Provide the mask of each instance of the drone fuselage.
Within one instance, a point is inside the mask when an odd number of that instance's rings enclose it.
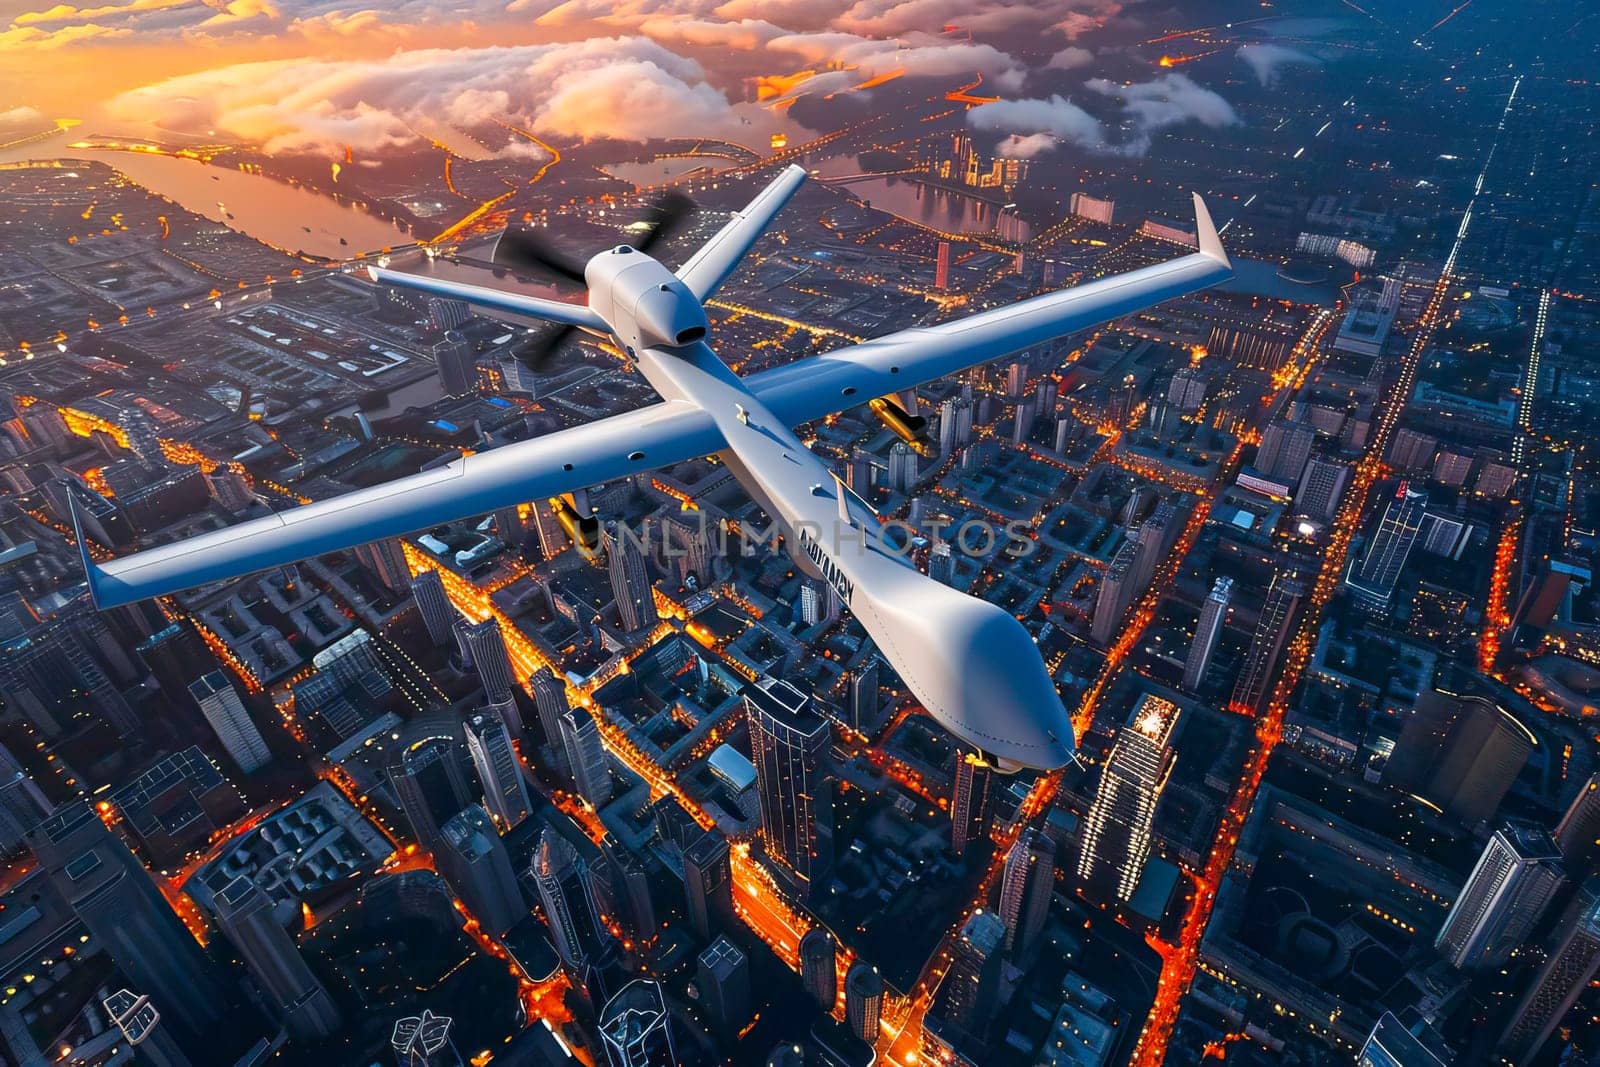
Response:
[[[967,595],[923,575],[882,540],[879,520],[701,340],[666,345],[658,327],[705,322],[704,310],[690,293],[673,288],[668,271],[642,252],[603,253],[589,262],[590,307],[610,322],[642,374],[663,399],[691,402],[712,416],[727,444],[719,456],[749,493],[779,525],[788,552],[805,573],[827,582],[870,634],[887,660],[931,715],[1000,770],[1051,769],[1065,765],[1074,752],[1071,722],[1027,628],[1002,608]],[[644,320],[628,308],[666,308],[666,299],[645,305],[655,292],[674,301],[672,312]]]
[[[705,339],[709,326],[702,304],[677,276],[650,256],[623,244],[591,257],[585,269],[589,308],[605,321],[618,341],[631,352],[654,346],[679,346]]]

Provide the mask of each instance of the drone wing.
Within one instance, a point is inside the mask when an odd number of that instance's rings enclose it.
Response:
[[[716,452],[725,445],[710,416],[691,404],[670,401],[463,458],[439,468],[253,520],[100,564],[91,561],[74,505],[74,524],[93,600],[102,609],[233,578],[375,540],[407,534],[523,502],[543,498]]]
[[[743,257],[763,234],[770,223],[806,179],[806,171],[801,167],[792,165],[787,168],[714,236],[698,249],[676,273],[698,300],[705,301],[727,280]]]
[[[1194,196],[1199,250],[1190,255],[929,327],[913,328],[750,376],[744,383],[769,409],[790,425],[813,420],[1004,356],[1021,349],[1128,315],[1167,300],[1218,284],[1232,276],[1233,270],[1202,200]]]

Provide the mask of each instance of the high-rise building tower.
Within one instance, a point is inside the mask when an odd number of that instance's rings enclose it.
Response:
[[[502,832],[515,827],[528,815],[531,807],[529,796],[508,731],[499,716],[480,713],[472,716],[465,723],[467,749],[482,787],[485,806]]]
[[[353,551],[355,558],[382,585],[395,594],[403,595],[411,589],[411,573],[399,539],[386,538],[357,546]]]
[[[714,1027],[724,1035],[735,1035],[751,1018],[750,968],[746,954],[725,937],[720,936],[697,957],[697,985],[701,1000]]]
[[[397,1067],[462,1067],[463,1062],[451,1039],[453,1018],[435,1015],[425,1008],[420,1015],[403,1018],[397,1021],[391,1036],[391,1043],[395,1052]]]
[[[1203,603],[1185,663],[1182,686],[1188,692],[1197,692],[1204,681],[1212,659],[1218,646],[1231,603],[1233,590],[1233,578],[1219,577]]]
[[[935,280],[935,288],[942,291],[948,290],[950,285],[951,247],[949,241],[942,240],[938,242],[936,253]]]
[[[1054,889],[1055,841],[1030,826],[1022,831],[1008,854],[1002,878],[999,914],[1006,928],[1004,947],[1019,957],[1029,957],[1035,948],[1048,916],[1050,900]]]
[[[1352,465],[1337,460],[1313,457],[1306,465],[1293,501],[1293,512],[1323,522],[1334,520],[1340,502],[1353,474]]]
[[[612,589],[624,629],[630,634],[655,626],[659,619],[645,558],[638,540],[614,522],[605,525],[605,544]]]
[[[875,1045],[880,1034],[884,990],[884,984],[878,968],[858,959],[848,971],[845,982],[846,1018],[848,1026],[857,1039],[869,1045]]]
[[[608,803],[613,795],[613,786],[609,768],[609,758],[594,718],[587,708],[580,706],[568,709],[559,720],[563,747],[579,794],[596,810]]]
[[[570,706],[568,699],[566,683],[551,670],[541,669],[529,677],[529,687],[532,692],[545,743],[558,749],[562,747],[561,719]]]
[[[685,891],[690,924],[700,938],[710,938],[716,933],[730,927],[735,918],[732,895],[732,878],[729,843],[722,831],[710,828],[684,852]]]
[[[1370,1033],[1357,1058],[1356,1067],[1449,1067],[1454,1060],[1454,1054],[1438,1040],[1438,1036],[1427,1023],[1419,1019],[1415,1024],[1416,1032],[1408,1028],[1392,1013],[1385,1011]]]
[[[1352,566],[1345,580],[1359,602],[1373,610],[1383,610],[1387,608],[1404,565],[1418,537],[1426,514],[1427,494],[1411,489],[1409,483],[1401,482],[1394,497],[1389,501],[1361,560]]]
[[[471,661],[481,680],[489,702],[502,717],[506,716],[505,706],[509,705],[511,721],[506,721],[507,728],[514,734],[520,734],[522,726],[516,707],[514,697],[515,677],[503,633],[498,620],[492,617],[475,623],[462,619],[455,622],[460,637],[470,652]]]
[[[474,801],[476,793],[470,780],[469,762],[457,741],[447,736],[435,736],[418,741],[399,754],[389,767],[392,784],[419,845],[431,851],[438,847],[442,825]]]
[[[849,690],[849,710],[851,727],[858,733],[869,737],[876,732],[880,724],[879,710],[881,705],[880,662],[874,655],[850,673]]]
[[[916,483],[918,474],[918,458],[916,452],[905,441],[897,441],[891,446],[887,467],[887,479],[889,487],[892,491],[904,494],[910,493]]]
[[[49,814],[51,807],[45,795],[7,749],[0,745],[0,856],[9,855],[20,847],[29,831]]]
[[[332,1037],[341,1028],[341,1018],[332,998],[307,965],[291,937],[274,916],[271,899],[250,877],[241,875],[212,895],[219,926],[235,946],[255,979],[283,1016],[285,1028],[294,1040],[317,1041]]]
[[[448,647],[453,639],[453,627],[457,617],[457,613],[445,590],[440,576],[437,571],[431,569],[420,572],[413,581],[412,590],[421,616],[433,645],[438,648]]]
[[[1382,773],[1381,783],[1421,797],[1470,827],[1489,822],[1538,745],[1538,739],[1503,703],[1484,695],[1442,690],[1456,684],[1447,676],[1438,689],[1420,693]]]
[[[826,766],[831,733],[827,720],[809,706],[809,697],[785,681],[770,679],[744,687],[743,694],[747,714],[762,817],[762,838],[768,855],[790,879],[803,897],[832,864],[832,794]]]
[[[478,386],[476,354],[471,343],[460,334],[452,330],[447,332],[444,338],[432,346],[437,374],[446,396],[463,396],[476,391]]]
[[[137,859],[86,804],[76,800],[58,808],[28,834],[29,846],[52,884],[98,943],[105,948],[120,971],[140,988],[163,991],[164,1012],[193,1038],[203,1035],[221,1019],[228,997],[210,962]]]
[[[990,791],[993,774],[975,755],[959,751],[956,756],[951,813],[951,849],[958,856],[962,855],[969,844],[986,838],[990,831]]]
[[[1267,477],[1293,485],[1298,482],[1311,455],[1316,435],[1314,427],[1307,423],[1277,420],[1270,423],[1263,431],[1254,466]]]
[[[987,1029],[997,1006],[1006,925],[995,914],[979,910],[968,919],[952,949],[952,959],[939,989],[937,1009],[941,1019],[964,1035],[980,1039]]]
[[[221,744],[243,773],[249,775],[271,761],[271,754],[236,691],[221,670],[215,670],[190,683],[189,690]]]
[[[1549,955],[1512,1011],[1510,1020],[1499,1042],[1498,1052],[1518,1067],[1531,1063],[1600,971],[1600,883],[1591,878],[1580,888],[1576,897],[1557,925]]]
[[[1170,740],[1180,712],[1177,704],[1147,693],[1117,734],[1081,831],[1077,876],[1102,895],[1125,903],[1132,898],[1148,858],[1155,810],[1174,763]]]
[[[1306,591],[1305,582],[1291,572],[1281,571],[1275,575],[1265,597],[1254,634],[1232,692],[1230,706],[1243,713],[1253,715],[1259,711],[1270,690],[1282,650],[1287,642],[1296,610]]]
[[[1435,947],[1457,970],[1499,966],[1527,937],[1562,884],[1561,858],[1547,832],[1534,824],[1512,822],[1493,834],[1435,938]]]
[[[448,821],[441,827],[441,840],[435,856],[440,873],[458,894],[484,930],[492,935],[503,934],[529,913],[512,869],[508,852],[488,814],[481,805],[471,804]]]
[[[941,540],[933,545],[929,552],[927,574],[935,581],[948,586],[954,584],[954,554],[950,544]]]
[[[674,1048],[670,1018],[661,986],[653,981],[637,979],[622,988],[605,1006],[600,1015],[599,1028],[609,1067],[678,1067],[679,1062]]]
[[[802,984],[811,997],[827,1012],[832,1012],[838,996],[837,953],[837,943],[831,932],[821,926],[814,927],[802,937],[799,947]]]
[[[162,1026],[160,1012],[150,997],[122,987],[103,999],[102,1004],[110,1021],[138,1053],[137,1061],[153,1067],[191,1067],[191,1061],[174,1039],[168,1027]]]
[[[1098,587],[1091,625],[1091,638],[1104,648],[1110,645],[1128,608],[1138,594],[1136,586],[1138,563],[1141,547],[1135,537],[1125,539],[1112,559]]]
[[[564,964],[575,974],[582,974],[586,964],[600,955],[605,945],[606,938],[592,910],[584,866],[571,845],[553,830],[547,828],[543,833],[535,853],[531,871],[555,948]]]
[[[1600,856],[1600,773],[1595,773],[1583,784],[1555,828],[1553,838],[1559,850],[1569,863],[1581,869],[1591,867]]]

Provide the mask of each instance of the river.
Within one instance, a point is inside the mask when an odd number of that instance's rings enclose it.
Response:
[[[839,183],[840,187],[869,203],[871,207],[912,221],[944,233],[965,234],[987,234],[995,232],[1002,205],[967,194],[900,177],[881,176]],[[835,156],[819,161],[806,160],[824,180],[864,173],[860,158],[853,156]]]
[[[389,221],[305,187],[290,185],[272,178],[184,158],[154,153],[67,147],[73,139],[64,133],[0,150],[0,163],[32,159],[79,158],[101,162],[118,170],[144,188],[198,214],[275,247],[331,259],[345,259],[355,254],[411,242],[414,238]]]

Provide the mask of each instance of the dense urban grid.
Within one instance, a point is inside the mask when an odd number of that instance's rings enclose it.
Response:
[[[1600,616],[1594,581],[1600,510],[1592,425],[1600,410],[1600,206],[1596,21],[1578,3],[1449,5],[1181,4],[1104,33],[1123,68],[1215,87],[1228,118],[1133,122],[1117,145],[1020,146],[985,110],[1015,94],[970,73],[875,77],[870,93],[792,98],[781,78],[749,82],[749,101],[792,104],[804,127],[736,139],[560,140],[508,123],[425,132],[432,142],[341,163],[224,140],[139,138],[48,119],[0,144],[0,1063],[777,1065],[1558,1064],[1600,1055]],[[105,613],[89,603],[69,501],[97,560],[321,499],[651,402],[622,352],[588,339],[529,366],[541,330],[368,282],[370,261],[504,287],[536,284],[489,273],[489,242],[510,221],[583,254],[620,242],[651,200],[672,188],[700,207],[659,258],[676,264],[787,163],[815,175],[710,308],[716,351],[742,374],[1185,254],[1190,190],[1207,197],[1237,269],[1233,282],[895,398],[929,420],[929,447],[914,448],[865,405],[802,431],[856,493],[911,530],[910,559],[937,580],[1004,606],[1028,627],[1075,721],[1081,758],[1055,774],[998,775],[922,712],[834,592],[761,535],[771,523],[715,457]],[[597,552],[573,541],[577,513],[601,520]]]

